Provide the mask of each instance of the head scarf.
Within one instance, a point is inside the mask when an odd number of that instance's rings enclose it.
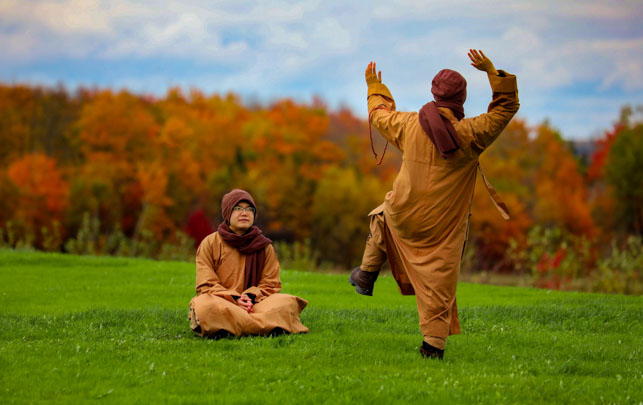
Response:
[[[244,278],[245,289],[258,285],[261,279],[262,274],[265,262],[265,248],[273,242],[263,235],[261,230],[253,224],[244,235],[238,235],[229,228],[229,224],[233,209],[236,205],[243,201],[247,202],[256,209],[255,203],[251,195],[245,191],[240,189],[234,189],[223,196],[222,203],[222,216],[224,221],[220,224],[217,231],[222,238],[227,244],[236,249],[242,254],[246,256]],[[255,221],[256,219],[256,210],[255,212]]]
[[[419,112],[419,122],[424,131],[438,149],[442,157],[446,159],[452,153],[459,149],[459,140],[455,129],[447,117],[443,116],[438,109],[438,107],[445,107],[450,109],[459,121],[464,117],[464,112],[463,105],[466,99],[466,80],[458,72],[448,69],[443,69],[433,78],[431,91],[435,100],[424,105]]]

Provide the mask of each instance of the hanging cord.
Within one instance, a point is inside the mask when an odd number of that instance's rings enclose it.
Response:
[[[504,220],[510,220],[510,213],[508,208],[489,181],[487,179],[482,170],[480,163],[478,161],[477,167],[481,174],[485,185],[491,198],[493,203],[500,213]]]
[[[369,123],[369,129],[370,145],[376,161],[376,165],[380,166],[382,162],[386,152],[389,143],[387,139],[383,152],[379,161],[377,161],[378,154],[376,152],[374,146],[372,134],[371,121],[372,116],[375,110],[382,109],[389,110],[389,109],[386,105],[381,104],[370,111],[368,119]]]

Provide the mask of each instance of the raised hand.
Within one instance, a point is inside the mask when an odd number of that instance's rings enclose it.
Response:
[[[475,67],[476,69],[487,72],[489,74],[493,75],[497,75],[498,73],[490,59],[484,55],[484,53],[480,50],[470,49],[468,55],[472,62],[471,65]]]
[[[369,85],[373,83],[381,83],[381,70],[378,75],[376,72],[376,63],[371,61],[367,67],[366,69],[365,76],[367,85]]]

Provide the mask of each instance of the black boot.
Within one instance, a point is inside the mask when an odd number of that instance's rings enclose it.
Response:
[[[212,334],[205,335],[206,338],[214,340],[228,339],[234,337],[234,335],[226,330],[222,329]]]
[[[436,358],[442,360],[444,355],[444,351],[443,349],[439,349],[431,345],[424,341],[422,343],[422,347],[420,348],[420,352],[423,358]]]
[[[375,272],[368,272],[362,271],[360,267],[356,267],[351,273],[349,279],[350,284],[356,288],[357,293],[364,295],[372,296],[374,284],[379,274],[379,271]]]

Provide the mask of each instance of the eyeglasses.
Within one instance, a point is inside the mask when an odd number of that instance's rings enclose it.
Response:
[[[243,211],[248,212],[253,214],[257,211],[256,210],[254,207],[250,206],[246,207],[237,206],[233,207],[233,211],[239,212]]]

